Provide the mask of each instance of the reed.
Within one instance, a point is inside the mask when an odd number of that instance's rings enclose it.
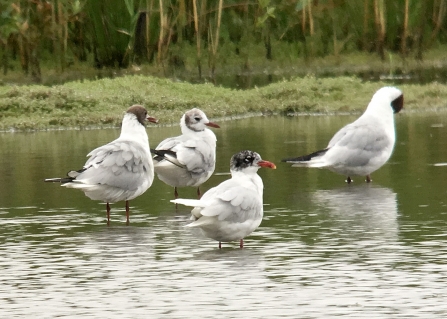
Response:
[[[93,49],[94,62],[97,67],[127,67],[129,63],[135,31],[135,27],[139,16],[139,1],[127,0],[97,0],[95,1],[86,1],[85,6],[88,17],[89,24],[87,25],[87,29]]]
[[[254,59],[267,61],[274,59],[277,48],[272,43],[294,44],[294,50],[277,56],[288,55],[291,60],[301,58],[312,59],[317,57],[340,56],[346,53],[375,51],[385,61],[390,53],[405,58],[412,56],[421,59],[428,50],[447,43],[447,38],[444,31],[447,27],[447,0],[409,0],[397,1],[375,0],[352,1],[332,0],[300,0],[292,1],[270,0],[221,0],[217,1],[199,0],[51,0],[0,0],[0,10],[2,14],[0,21],[0,55],[3,72],[7,73],[13,63],[19,64],[25,74],[30,74],[39,79],[41,62],[56,61],[55,67],[62,72],[71,63],[78,61],[92,61],[96,67],[128,67],[130,63],[152,63],[173,65],[194,64],[200,78],[204,75],[203,62],[208,57],[209,75],[214,76],[218,64],[232,57],[248,68]],[[261,55],[253,49],[264,45],[265,51]],[[194,46],[193,58],[189,49],[184,50],[189,44]]]
[[[197,0],[193,0],[193,8],[194,26],[196,41],[197,57],[197,61],[198,75],[200,79],[202,77],[201,58],[201,35],[199,27],[199,15],[197,5]]]
[[[221,24],[222,12],[223,4],[223,0],[219,0],[218,7],[217,11],[218,11],[217,17],[216,20],[215,32],[213,34],[213,28],[210,22],[209,32],[210,44],[211,42],[210,49],[210,61],[211,77],[213,80],[215,76],[215,72],[217,56],[219,44],[220,32]]]

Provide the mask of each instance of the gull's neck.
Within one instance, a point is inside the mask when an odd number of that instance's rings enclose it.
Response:
[[[215,145],[217,139],[213,131],[207,128],[201,131],[196,131],[191,129],[187,127],[185,123],[182,121],[181,125],[181,129],[182,135],[191,137],[192,138],[197,138],[206,140],[210,145]]]
[[[376,120],[376,123],[384,126],[390,129],[394,130],[394,113],[390,103],[386,100],[380,97],[374,96],[367,108],[362,117],[369,120],[367,121],[371,123]]]
[[[122,125],[121,132],[119,139],[136,141],[137,142],[148,145],[148,138],[147,134],[146,129],[141,123],[139,123],[134,114],[126,113],[123,119]]]
[[[387,99],[384,98],[380,96],[374,96],[368,105],[368,106],[365,112],[366,113],[375,114],[379,114],[382,116],[393,117],[394,112],[391,106],[391,102]]]
[[[255,186],[258,193],[262,196],[263,194],[263,183],[261,178],[257,173],[258,168],[252,167],[248,168],[246,168],[242,171],[236,170],[231,170],[231,175],[233,180],[234,179],[240,181],[251,181]]]

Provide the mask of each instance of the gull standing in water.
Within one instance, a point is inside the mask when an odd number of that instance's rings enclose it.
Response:
[[[259,227],[263,217],[263,183],[261,178],[257,173],[258,169],[262,167],[276,169],[276,165],[268,161],[262,160],[260,155],[252,151],[246,150],[233,155],[230,162],[231,179],[225,181],[213,188],[207,191],[200,200],[186,199],[178,199],[170,201],[177,204],[195,207],[192,211],[191,219],[195,221],[185,226],[200,228],[204,235],[219,242],[219,248],[221,248],[221,242],[226,242],[240,240],[240,248],[243,248],[243,239]]]
[[[160,180],[174,188],[174,197],[178,198],[177,188],[186,186],[197,187],[197,194],[199,199],[201,195],[199,186],[207,181],[214,171],[216,158],[216,137],[214,133],[206,127],[220,128],[217,124],[209,121],[204,112],[196,108],[186,112],[182,117],[180,123],[182,135],[165,139],[154,149],[150,151],[155,155],[153,158],[154,162],[155,172]]]
[[[331,140],[326,148],[308,155],[292,158],[284,159],[281,161],[294,164],[293,167],[309,167],[326,168],[334,172],[347,176],[347,184],[352,182],[351,176],[366,176],[366,182],[371,182],[370,174],[378,169],[386,163],[392,154],[395,143],[395,127],[393,114],[398,112],[403,108],[404,100],[403,93],[398,89],[394,87],[382,87],[373,96],[365,112],[357,120],[352,123],[347,125],[337,132]]]
[[[124,116],[120,135],[116,140],[95,149],[88,154],[89,158],[81,170],[75,171],[70,171],[65,178],[51,178],[44,181],[49,182],[59,182],[65,187],[83,190],[86,196],[93,200],[100,200],[106,202],[107,218],[107,223],[110,224],[110,203],[121,201],[126,201],[126,220],[129,224],[129,201],[141,195],[151,186],[154,176],[154,170],[152,158],[150,152],[148,137],[145,126],[146,121],[157,123],[155,118],[148,116],[146,109],[138,105],[134,105],[128,109]]]

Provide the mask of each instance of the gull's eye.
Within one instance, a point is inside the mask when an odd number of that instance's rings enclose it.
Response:
[[[196,117],[194,118],[196,122],[198,122],[202,119],[200,117]]]
[[[252,158],[251,156],[248,156],[243,160],[247,163],[251,162]]]

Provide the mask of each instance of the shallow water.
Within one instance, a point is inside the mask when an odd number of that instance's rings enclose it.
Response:
[[[1,318],[52,318],[56,317],[119,318],[329,318],[337,316],[353,318],[444,318],[447,314],[447,244],[447,149],[445,145],[447,114],[436,114],[401,114],[396,117],[397,141],[395,152],[388,164],[372,175],[373,183],[367,184],[358,176],[351,185],[344,184],[344,177],[325,170],[298,168],[279,162],[282,158],[314,151],[323,147],[338,128],[353,120],[355,116],[267,117],[221,122],[221,129],[215,129],[218,140],[218,159],[216,173],[202,188],[206,190],[226,179],[230,155],[244,148],[258,151],[262,157],[277,164],[278,170],[260,169],[265,187],[265,217],[259,229],[245,240],[245,249],[239,249],[237,243],[225,243],[222,250],[217,249],[217,244],[182,227],[188,222],[188,208],[181,207],[177,210],[168,202],[173,196],[173,190],[157,180],[145,194],[131,202],[131,224],[126,226],[123,202],[112,205],[111,227],[106,226],[104,204],[89,200],[82,192],[44,183],[43,178],[63,176],[68,170],[80,168],[90,150],[117,137],[119,130],[105,130],[0,134],[0,302]],[[178,133],[179,127],[152,128],[148,129],[152,147],[164,138]],[[195,197],[195,189],[179,190],[181,197]]]

